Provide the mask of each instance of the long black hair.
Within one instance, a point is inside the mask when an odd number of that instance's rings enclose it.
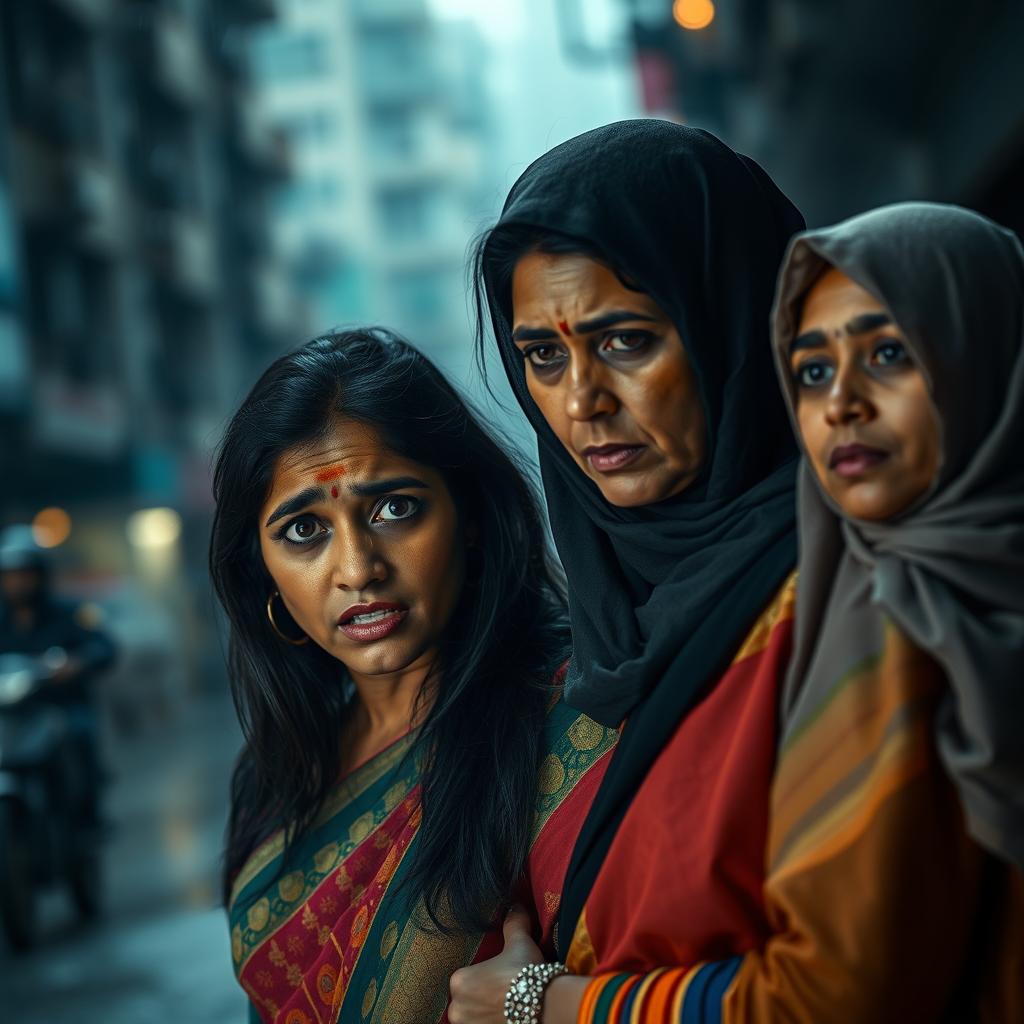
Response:
[[[422,763],[422,820],[415,859],[406,883],[422,892],[428,914],[437,927],[474,929],[486,926],[525,865],[536,781],[540,730],[554,672],[569,651],[563,585],[550,551],[537,499],[518,460],[496,442],[437,368],[410,344],[386,330],[376,328],[323,335],[275,362],[261,377],[231,421],[219,450],[214,479],[216,506],[210,553],[210,575],[230,623],[229,662],[231,689],[246,741],[233,777],[224,878],[225,902],[235,876],[258,843],[278,829],[285,829],[286,855],[313,823],[340,770],[339,736],[348,710],[345,667],[315,644],[288,646],[268,626],[265,602],[274,585],[261,556],[257,526],[277,458],[290,449],[316,441],[341,417],[372,426],[395,453],[438,470],[448,486],[462,524],[472,523],[477,558],[441,645],[437,695],[418,728],[412,754]]]

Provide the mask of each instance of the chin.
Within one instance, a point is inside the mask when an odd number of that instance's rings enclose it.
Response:
[[[350,669],[365,675],[383,675],[403,671],[416,659],[414,653],[410,651],[393,649],[376,652],[369,650],[350,660],[347,665]]]
[[[662,482],[641,478],[631,482],[624,476],[615,481],[605,480],[595,480],[605,500],[613,506],[623,508],[634,508],[654,504],[675,496],[686,490],[696,477],[695,472],[682,479]]]
[[[650,499],[645,495],[634,492],[623,491],[618,489],[612,490],[602,489],[601,490],[602,496],[609,504],[616,507],[625,508],[639,507],[650,503]]]
[[[863,487],[864,493],[857,493],[859,488],[855,488],[839,494],[832,493],[833,500],[838,504],[844,516],[869,522],[876,522],[891,519],[907,508],[913,499],[902,497],[895,498],[889,493],[878,493],[875,488]]]

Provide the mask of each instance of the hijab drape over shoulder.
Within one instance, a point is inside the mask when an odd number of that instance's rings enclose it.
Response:
[[[517,397],[538,434],[542,470],[554,536],[568,577],[575,652],[567,685],[568,701],[606,725],[616,725],[659,682],[680,649],[711,617],[713,633],[723,597],[735,592],[760,554],[789,538],[792,528],[792,485],[795,452],[781,401],[772,393],[770,355],[764,343],[776,272],[789,237],[803,225],[799,213],[755,163],[733,152],[708,133],[655,119],[619,122],[581,135],[545,154],[527,169],[509,195],[498,226],[521,225],[566,234],[602,251],[615,268],[653,297],[674,321],[698,379],[708,422],[709,449],[705,474],[682,495],[654,506],[624,510],[609,505],[552,433],[527,392],[524,365],[511,340],[511,309],[488,282],[491,316],[504,364]],[[749,621],[779,581],[774,579],[746,614]],[[727,637],[718,660],[729,653]]]
[[[683,494],[654,505],[622,509],[609,504],[557,440],[528,394],[523,361],[513,346],[510,297],[500,293],[483,252],[483,274],[494,332],[511,385],[538,435],[539,455],[554,538],[568,578],[574,651],[567,679],[566,700],[607,726],[630,719],[602,789],[576,847],[563,904],[562,931],[569,934],[614,830],[650,766],[684,714],[725,669],[752,624],[776,592],[795,561],[794,522],[795,445],[773,378],[767,333],[775,276],[789,238],[804,225],[799,213],[755,162],[735,153],[707,132],[657,120],[635,120],[606,125],[557,147],[531,165],[512,189],[497,227],[530,227],[569,236],[600,252],[622,277],[647,292],[674,321],[698,381],[707,424],[707,457],[702,475]]]
[[[806,459],[800,477],[800,550],[796,650],[786,690],[786,733],[796,733],[849,668],[877,654],[880,637],[891,623],[944,667],[950,690],[936,724],[939,753],[959,791],[972,835],[989,849],[1024,867],[1024,252],[1014,234],[967,210],[938,204],[908,203],[882,208],[825,230],[801,234],[791,245],[780,280],[773,325],[778,372],[793,413],[796,398],[788,359],[804,295],[826,267],[835,266],[885,305],[907,339],[910,352],[927,379],[941,429],[943,461],[933,488],[901,515],[884,523],[847,519],[822,490]]]

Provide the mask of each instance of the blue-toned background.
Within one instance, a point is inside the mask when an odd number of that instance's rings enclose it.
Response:
[[[565,138],[619,117],[664,116],[709,128],[761,162],[816,225],[894,198],[963,201],[1024,232],[1024,6],[1009,0],[839,3],[826,0],[191,0],[0,0],[0,525],[28,521],[51,550],[61,591],[92,604],[121,648],[120,664],[101,684],[104,757],[109,774],[106,910],[97,925],[80,927],[63,893],[48,895],[38,949],[20,957],[0,947],[0,1016],[58,1023],[243,1022],[245,1006],[234,986],[216,887],[228,775],[239,740],[226,690],[220,627],[205,575],[211,455],[226,419],[260,371],[279,353],[334,325],[373,321],[396,327],[424,348],[481,401],[484,389],[472,373],[464,263],[468,240],[495,217],[508,187],[532,158]],[[501,427],[526,444],[519,413],[496,411]]]

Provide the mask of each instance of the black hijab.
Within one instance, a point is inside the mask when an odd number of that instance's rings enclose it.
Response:
[[[559,940],[565,947],[622,816],[651,765],[685,714],[725,670],[746,634],[795,563],[794,484],[797,451],[774,377],[768,330],[776,274],[789,238],[804,225],[799,213],[756,163],[735,153],[706,131],[655,120],[633,120],[605,126],[568,141],[536,160],[513,186],[498,224],[480,250],[479,271],[502,360],[515,393],[538,435],[540,461],[554,538],[568,578],[574,651],[566,683],[566,701],[608,726],[630,718],[572,857],[562,903]],[[707,457],[702,475],[681,495],[654,505],[625,510],[608,504],[553,434],[527,392],[524,364],[511,339],[510,291],[497,279],[488,253],[506,227],[539,229],[570,237],[603,254],[618,273],[647,292],[674,321],[697,377],[707,422]]]

